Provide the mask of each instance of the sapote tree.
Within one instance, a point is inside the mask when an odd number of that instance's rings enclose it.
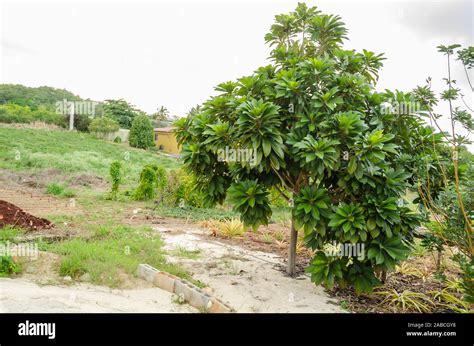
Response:
[[[410,177],[415,165],[410,154],[417,149],[417,138],[426,134],[421,120],[411,114],[400,114],[386,105],[408,97],[402,93],[376,92],[375,87],[383,57],[368,51],[357,52],[341,48],[348,32],[339,16],[322,14],[317,8],[300,3],[293,13],[278,15],[265,40],[273,49],[270,56],[271,65],[259,68],[251,75],[218,85],[215,90],[220,93],[206,101],[199,111],[177,121],[177,137],[182,147],[182,157],[187,168],[194,173],[208,205],[223,203],[227,195],[245,224],[255,227],[268,224],[272,212],[269,196],[269,188],[277,189],[292,205],[292,222],[287,273],[294,275],[298,231],[304,232],[305,244],[316,251],[308,269],[315,283],[332,287],[336,281],[341,286],[353,286],[358,291],[369,291],[378,281],[378,274],[394,268],[394,264],[406,257],[414,230],[418,222],[417,216],[406,207],[403,197],[411,182]],[[328,256],[322,249],[326,243],[364,243],[366,256],[357,258]],[[250,149],[256,152],[256,161],[221,161],[218,152],[227,147],[234,149]]]

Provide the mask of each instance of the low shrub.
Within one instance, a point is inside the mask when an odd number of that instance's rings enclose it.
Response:
[[[151,124],[150,119],[145,115],[139,115],[133,120],[129,135],[129,142],[130,146],[143,149],[147,149],[154,146],[154,135],[153,128]]]
[[[233,219],[220,221],[216,220],[210,220],[203,222],[203,226],[210,229],[214,234],[224,237],[231,238],[238,237],[242,236],[245,232],[244,226],[240,220],[236,218]]]
[[[88,127],[88,128],[90,132],[101,133],[112,133],[118,131],[120,127],[118,123],[118,122],[111,118],[104,116],[100,117],[98,117],[92,120]]]
[[[3,105],[0,105],[0,123],[25,123],[42,122],[50,124],[54,124],[62,127],[66,127],[66,117],[62,115],[49,110],[46,108],[41,106],[34,110],[27,106],[23,106],[14,104],[7,104]]]
[[[16,274],[21,272],[21,266],[17,263],[15,262],[11,256],[0,256],[0,277],[5,277],[9,276],[13,274]]]
[[[74,116],[74,129],[81,132],[89,132],[89,127],[92,121],[90,117],[88,115],[80,114]]]
[[[173,170],[168,173],[167,180],[167,184],[163,192],[164,198],[164,203],[169,206],[177,206],[182,205],[200,208],[204,208],[204,197],[197,188],[198,186],[194,177],[180,169],[178,170]]]
[[[380,291],[374,293],[385,297],[381,303],[382,304],[386,304],[395,308],[400,309],[405,312],[410,312],[416,311],[420,313],[425,313],[429,312],[433,309],[435,304],[431,301],[429,297],[422,293],[410,291],[406,290],[400,293],[393,289],[389,291]]]
[[[140,174],[139,185],[134,192],[133,197],[136,200],[148,200],[152,199],[156,197],[157,177],[156,171],[152,165],[145,165],[142,170]]]
[[[19,228],[7,225],[6,227],[0,228],[0,242],[10,241],[10,242],[14,241],[14,239],[22,233],[22,230]]]
[[[122,175],[122,166],[120,162],[119,161],[115,161],[111,163],[109,173],[111,177],[112,181],[112,186],[110,196],[112,199],[116,199],[119,187],[120,184],[123,178]]]

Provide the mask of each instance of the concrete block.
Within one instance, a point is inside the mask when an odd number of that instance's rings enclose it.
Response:
[[[190,295],[188,299],[188,301],[190,305],[199,309],[203,309],[207,310],[211,308],[212,307],[212,303],[211,299],[212,299],[210,296],[199,291],[198,289],[192,288],[190,291]]]
[[[155,275],[160,271],[151,266],[147,264],[139,264],[137,271],[137,275],[145,280],[150,282],[154,282]]]
[[[208,295],[204,293],[198,288],[191,285],[182,280],[175,280],[175,294],[184,296],[185,301],[190,305],[198,309],[207,309],[211,307],[211,300],[212,298]]]
[[[206,292],[191,284],[168,273],[159,271],[159,270],[147,264],[139,264],[137,271],[138,276],[152,283],[156,286],[167,291],[175,294],[183,298],[186,303],[198,309],[204,309],[208,312],[213,313],[227,313],[235,311],[232,308]]]
[[[175,291],[175,283],[176,279],[175,277],[164,272],[159,272],[155,274],[153,282],[156,286],[162,289],[172,293]]]
[[[187,283],[182,280],[175,280],[174,291],[175,294],[179,296],[182,295],[184,298],[187,303],[190,296],[191,295],[190,288],[187,284]]]
[[[234,311],[233,309],[215,298],[211,298],[212,305],[211,306],[208,310],[209,313],[229,313]]]

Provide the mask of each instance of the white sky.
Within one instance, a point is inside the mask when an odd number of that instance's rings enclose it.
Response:
[[[253,0],[233,1],[91,1],[42,1],[0,0],[1,24],[1,55],[0,82],[37,86],[46,85],[69,90],[83,97],[98,100],[123,98],[147,112],[153,112],[163,104],[174,114],[181,116],[193,106],[202,102],[212,94],[214,85],[252,73],[259,66],[266,65],[269,49],[264,42],[264,36],[272,25],[275,15],[292,11],[298,1]],[[349,40],[344,47],[359,50],[366,49],[378,53],[385,52],[386,58],[377,89],[396,89],[407,91],[423,83],[427,76],[433,77],[435,89],[442,90],[446,66],[444,58],[436,52],[436,45],[456,43],[473,46],[473,5],[471,1],[306,1],[308,5],[316,5],[325,13],[340,15],[349,30]],[[463,70],[455,67],[454,75],[466,95],[466,100],[472,105],[472,93],[467,86]]]

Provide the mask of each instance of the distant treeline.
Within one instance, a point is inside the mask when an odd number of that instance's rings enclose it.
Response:
[[[82,101],[83,99],[79,96],[72,93],[64,89],[59,89],[47,86],[35,87],[28,87],[16,84],[0,84],[0,104],[15,104],[21,106],[27,106],[32,110],[36,110],[41,107],[45,108],[51,111],[55,111],[56,106],[56,102],[65,100],[72,101]]]
[[[84,99],[67,90],[45,86],[37,87],[31,87],[15,84],[0,84],[0,123],[30,123],[39,121],[64,127],[68,126],[69,112],[65,110],[64,101],[71,102],[76,103],[74,127],[80,131],[88,131],[92,118],[100,116],[105,116],[113,120],[119,127],[129,129],[134,119],[137,115],[144,114],[148,116],[154,127],[169,126],[171,121],[167,109],[163,107],[153,114],[147,114],[128,102],[122,99],[116,100],[106,100],[102,102],[98,102],[88,99]],[[94,114],[81,112],[85,107],[77,107],[79,103],[84,103],[87,102],[93,104],[94,110]],[[89,111],[92,107],[86,107]]]
[[[57,112],[57,102],[66,100],[71,102],[84,101],[81,97],[66,90],[46,86],[36,87],[28,87],[16,84],[0,84],[0,122],[7,123],[31,123],[37,121],[53,124],[63,127],[67,126],[68,120],[66,115]],[[80,130],[87,130],[88,122],[84,117],[77,117],[75,120],[75,126]]]

